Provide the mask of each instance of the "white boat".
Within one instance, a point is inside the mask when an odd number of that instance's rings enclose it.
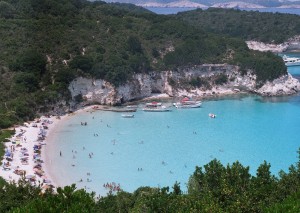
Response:
[[[180,102],[174,103],[172,104],[177,108],[197,108],[201,107],[202,103],[201,101],[194,101],[187,97],[183,98]]]
[[[284,62],[286,66],[300,66],[300,58],[294,57],[289,57],[285,55],[283,57]]]
[[[209,117],[212,118],[216,118],[216,115],[212,113],[209,113]]]
[[[138,108],[138,105],[128,105],[125,107],[130,108],[134,108],[134,109]]]
[[[125,118],[134,118],[134,114],[122,114],[121,116]]]
[[[147,103],[145,107],[144,106],[143,111],[152,112],[165,112],[170,111],[172,110],[168,108],[165,106],[161,104],[163,103],[157,102],[150,102],[152,103]]]

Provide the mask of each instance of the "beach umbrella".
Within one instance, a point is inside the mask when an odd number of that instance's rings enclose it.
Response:
[[[5,156],[10,156],[11,154],[11,152],[7,151],[6,150]]]
[[[26,179],[30,179],[36,176],[32,175],[26,175],[25,177]]]
[[[29,157],[22,157],[19,159],[24,160],[28,160]]]
[[[43,179],[45,180],[42,182],[47,183],[51,183],[51,181],[47,179]]]

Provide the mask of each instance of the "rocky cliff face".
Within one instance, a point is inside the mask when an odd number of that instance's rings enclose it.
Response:
[[[195,97],[199,97],[230,94],[241,92],[250,92],[268,96],[293,94],[300,90],[300,82],[288,75],[267,83],[258,89],[256,82],[256,76],[250,71],[246,74],[242,76],[238,66],[223,64],[206,64],[197,66],[182,68],[175,71],[152,72],[148,74],[137,74],[133,76],[133,80],[119,87],[115,87],[107,81],[90,79],[80,77],[71,82],[69,89],[74,100],[77,95],[82,96],[85,101],[89,103],[96,103],[110,105],[115,105],[130,101],[149,97],[153,93],[165,93],[172,97],[173,96],[177,97],[185,95]]]
[[[249,49],[251,49],[265,52],[268,51],[275,52],[275,53],[288,51],[299,50],[300,50],[300,35],[298,35],[281,44],[270,44],[261,42],[253,41],[246,41],[247,44]]]

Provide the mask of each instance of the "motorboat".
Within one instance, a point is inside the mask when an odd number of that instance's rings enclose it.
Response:
[[[300,66],[300,58],[294,57],[289,57],[285,55],[282,56],[284,57],[282,57],[286,66]]]
[[[165,112],[170,111],[172,110],[167,107],[163,105],[161,104],[163,103],[157,102],[152,102],[150,103],[146,103],[145,108],[144,106],[143,111],[150,112]]]
[[[134,114],[122,114],[121,116],[125,118],[134,118]]]
[[[212,113],[209,113],[209,117],[212,118],[216,118],[216,115]]]
[[[201,107],[202,103],[201,101],[194,101],[187,97],[183,98],[180,102],[174,103],[172,104],[177,108],[197,108]]]

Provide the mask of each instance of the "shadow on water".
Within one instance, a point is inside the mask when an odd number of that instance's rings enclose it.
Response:
[[[289,96],[270,97],[266,97],[256,98],[255,101],[263,103],[288,103],[286,102],[293,103],[299,105],[300,105],[300,93],[297,94]]]
[[[204,97],[203,100],[206,101],[213,101],[228,100],[243,101],[243,99],[248,97],[251,96],[257,96],[253,94],[230,94],[232,95],[228,95],[217,97],[218,96],[214,97]]]

